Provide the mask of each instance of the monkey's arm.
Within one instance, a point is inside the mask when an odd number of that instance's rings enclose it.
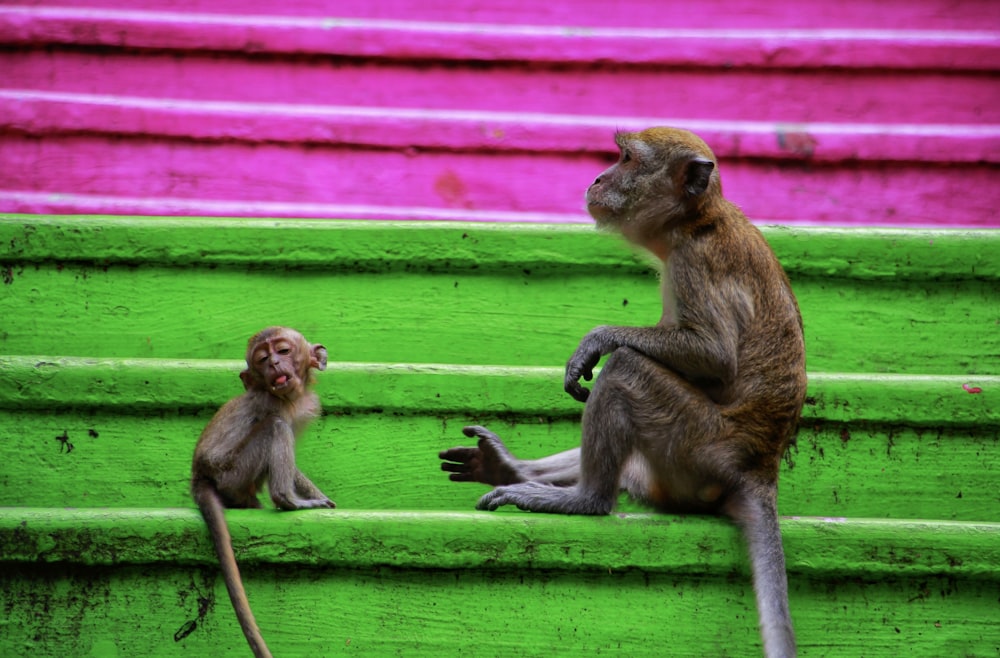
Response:
[[[738,369],[739,335],[754,313],[752,297],[744,282],[707,269],[708,259],[694,254],[683,253],[672,258],[664,282],[664,318],[654,327],[598,326],[585,336],[566,365],[564,389],[577,400],[585,402],[590,392],[579,384],[579,379],[592,380],[594,368],[602,356],[622,347],[628,347],[669,368],[688,380],[702,382],[718,382],[724,387],[735,379]]]
[[[682,324],[645,327],[599,326],[586,334],[565,367],[564,389],[577,400],[583,402],[587,400],[590,391],[580,384],[579,379],[592,380],[594,368],[602,356],[622,347],[628,347],[670,368],[690,380],[718,381],[724,385],[734,379],[737,373],[738,337],[735,320],[723,317],[727,313],[720,313],[717,317],[704,319],[694,318]]]
[[[273,503],[281,509],[288,510],[323,507],[334,507],[333,503],[299,472],[295,464],[294,448],[295,438],[292,428],[287,422],[274,415],[261,422],[261,431],[267,440],[270,450],[268,486]],[[319,496],[300,497],[296,486],[304,481],[309,484],[313,492]]]
[[[326,500],[329,508],[335,508],[336,504],[331,500],[308,479],[300,470],[296,469],[296,473],[294,479],[294,487],[296,492],[299,496],[307,499],[322,500]]]

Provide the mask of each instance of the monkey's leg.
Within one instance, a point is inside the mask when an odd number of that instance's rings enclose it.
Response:
[[[228,468],[214,470],[214,487],[226,508],[254,508],[258,509],[262,507],[257,494],[261,490],[260,485],[264,477],[263,471],[267,456],[259,449],[259,445],[252,443],[245,446],[241,452],[235,454]]]
[[[557,487],[537,482],[528,482],[498,488],[482,497],[477,505],[479,509],[493,510],[503,505],[513,504],[524,510],[571,514],[607,514],[612,510],[617,500],[622,474],[631,455],[636,448],[630,385],[637,362],[646,359],[632,350],[624,349],[615,352],[609,359],[590,394],[583,416],[583,439],[579,454],[580,479],[573,486]]]
[[[722,435],[723,423],[718,409],[704,393],[669,369],[630,348],[620,348],[612,354],[595,384],[584,411],[583,434],[580,456],[581,479],[575,486],[559,488],[531,482],[498,488],[484,496],[477,505],[481,509],[493,509],[511,503],[525,510],[578,514],[607,514],[614,508],[619,491],[624,487],[635,497],[646,502],[662,503],[661,489],[684,506],[705,506],[700,497],[708,482],[712,491],[722,486],[709,459],[699,456],[703,448]]]
[[[613,447],[605,454],[588,462],[588,446],[586,442],[581,448],[555,455],[548,465],[566,469],[573,478],[571,486],[561,486],[542,480],[533,480],[496,488],[482,497],[477,504],[477,509],[494,510],[503,505],[513,504],[522,509],[530,511],[571,514],[608,514],[613,507],[617,496],[620,465],[627,455]],[[598,396],[592,396],[592,400],[598,400]]]
[[[580,479],[581,448],[577,447],[569,450],[535,460],[524,460],[523,465],[530,481],[558,486],[574,486]]]

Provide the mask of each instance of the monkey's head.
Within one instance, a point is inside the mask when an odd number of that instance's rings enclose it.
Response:
[[[312,380],[310,369],[325,370],[327,363],[327,349],[321,344],[309,344],[299,332],[285,327],[269,327],[259,332],[249,340],[246,355],[247,369],[239,374],[247,390],[262,390],[284,400],[293,400],[299,397]]]
[[[619,160],[600,175],[589,187],[586,194],[587,209],[600,227],[620,230],[627,238],[634,239],[700,215],[700,210],[712,197],[721,195],[721,184],[716,167],[716,158],[705,142],[691,132],[681,129],[658,127],[635,133],[619,132],[614,137],[620,151]]]

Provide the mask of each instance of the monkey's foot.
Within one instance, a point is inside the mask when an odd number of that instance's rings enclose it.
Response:
[[[614,505],[614,500],[604,500],[581,493],[578,487],[561,487],[534,482],[525,482],[517,484],[498,487],[483,496],[478,502],[476,509],[493,511],[502,506],[512,504],[525,511],[570,514],[601,515],[609,514]]]
[[[522,483],[526,478],[522,476],[519,462],[509,451],[498,436],[484,427],[478,426],[463,427],[463,433],[469,437],[479,437],[477,447],[456,447],[439,452],[439,458],[445,461],[441,465],[441,469],[451,473],[449,480],[461,482],[480,482],[495,486]]]

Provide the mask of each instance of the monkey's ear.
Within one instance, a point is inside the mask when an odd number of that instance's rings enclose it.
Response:
[[[254,380],[252,373],[247,369],[241,372],[239,376],[244,385],[245,390],[249,390],[253,386]]]
[[[707,188],[709,184],[712,172],[715,166],[714,162],[706,158],[700,157],[694,157],[686,165],[684,189],[691,196],[697,196],[703,193]]]
[[[326,348],[320,344],[311,345],[311,367],[321,371],[326,369],[327,365],[328,354]]]

